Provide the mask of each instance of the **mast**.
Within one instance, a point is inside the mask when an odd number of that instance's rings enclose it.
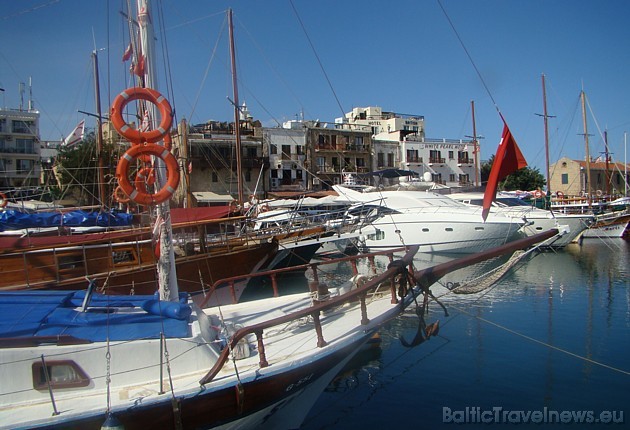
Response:
[[[591,187],[591,182],[590,159],[589,146],[587,126],[585,100],[585,93],[582,89],[581,94],[581,100],[583,119],[584,136],[585,144],[586,170],[586,181],[585,192],[587,192],[587,198],[588,204],[590,207],[592,202]]]
[[[627,165],[628,167],[627,158],[627,134],[628,133],[624,132],[624,184],[625,182],[624,195],[626,197],[628,197],[628,180]]]
[[[190,185],[190,168],[189,168],[191,161],[188,151],[188,128],[187,121],[183,118],[180,125],[181,147],[182,155],[186,165],[184,167],[185,189],[186,194],[183,200],[184,200],[185,207],[189,208],[193,206],[193,198]]]
[[[479,176],[478,155],[479,151],[476,130],[475,113],[474,104],[474,100],[471,100],[472,123],[473,135],[472,137],[473,139],[474,165],[475,165],[475,186],[478,187],[479,185]]]
[[[101,209],[103,209],[105,205],[106,192],[105,188],[104,169],[102,133],[101,108],[99,76],[97,51],[95,49],[92,53],[94,71],[95,91],[96,115],[96,149],[98,180],[99,200],[101,203]]]
[[[608,137],[607,130],[604,131],[605,153],[605,168],[606,172],[605,174],[606,184],[606,188],[607,196],[611,195],[610,185],[609,168],[609,158]]]
[[[546,93],[545,76],[546,75],[542,74],[542,80],[543,102],[543,108],[544,130],[545,144],[546,166],[546,174],[547,194],[551,193],[550,192],[550,170],[549,149],[548,126],[548,114],[547,110]]]
[[[243,185],[242,180],[241,144],[240,127],[240,109],[238,92],[236,68],[235,49],[234,37],[233,30],[232,9],[228,8],[228,22],[230,46],[231,68],[232,77],[234,113],[235,134],[236,142],[237,183],[238,189],[238,204],[242,205],[244,201]]]
[[[172,231],[169,200],[157,205],[157,219],[159,223],[159,240],[160,254],[157,264],[160,299],[166,301],[178,301],[178,290],[176,268],[174,262],[174,250],[172,244]],[[144,56],[145,66],[144,82],[147,88],[156,89],[157,77],[153,24],[153,19],[150,13],[150,0],[137,0],[138,22],[140,29],[141,52]],[[165,166],[161,159],[156,158],[156,186],[161,189],[166,183]],[[157,112],[153,103],[148,105],[151,120],[157,118]]]

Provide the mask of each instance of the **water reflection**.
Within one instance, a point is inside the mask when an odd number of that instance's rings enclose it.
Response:
[[[417,327],[417,317],[406,314],[382,329],[380,347],[375,351],[362,353],[328,388],[305,423],[303,429],[363,428],[372,429],[395,426],[415,427],[418,421],[410,421],[408,416],[391,411],[410,410],[423,421],[419,428],[453,428],[452,424],[442,424],[442,408],[489,407],[497,406],[515,410],[540,410],[544,407],[557,410],[625,410],[627,417],[627,395],[630,384],[630,306],[630,241],[610,240],[606,242],[591,241],[569,246],[561,251],[532,254],[490,289],[480,293],[468,295],[451,294],[445,283],[431,287],[444,293],[441,299],[448,307],[450,316],[445,318],[438,307],[432,306],[428,320],[441,319],[440,336],[411,350],[401,347],[398,337],[411,338]],[[453,282],[482,275],[487,268],[472,267],[459,274],[453,273],[448,281]],[[442,263],[445,257],[421,255],[415,267]],[[487,425],[467,425],[466,429],[487,428]]]

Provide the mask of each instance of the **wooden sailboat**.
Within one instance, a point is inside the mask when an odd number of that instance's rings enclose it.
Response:
[[[630,234],[630,208],[626,207],[621,210],[615,210],[615,205],[611,205],[609,189],[605,197],[600,197],[601,191],[594,191],[592,186],[591,173],[591,161],[587,118],[586,111],[586,94],[583,89],[580,93],[584,134],[585,156],[585,168],[584,195],[583,204],[574,200],[561,198],[551,204],[558,211],[576,211],[595,215],[595,221],[581,233],[579,239],[590,238],[615,238],[624,237]],[[607,188],[609,188],[608,167],[608,149],[607,139],[605,135],[606,153],[606,178]],[[592,195],[597,194],[597,199]]]

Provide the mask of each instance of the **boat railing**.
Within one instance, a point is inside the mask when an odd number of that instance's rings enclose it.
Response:
[[[315,261],[283,268],[263,271],[249,274],[239,275],[218,280],[213,283],[209,290],[205,293],[204,298],[200,305],[202,308],[206,307],[215,292],[222,287],[226,287],[230,289],[231,296],[233,305],[238,302],[236,291],[236,285],[241,282],[247,281],[258,278],[270,278],[274,297],[279,297],[278,280],[281,275],[293,272],[300,272],[308,269],[312,269],[314,289],[319,285],[319,279],[318,270],[323,266],[347,262],[351,264],[353,275],[358,275],[358,269],[357,262],[362,259],[367,259],[374,273],[376,271],[375,258],[378,256],[387,256],[391,263],[394,259],[396,253],[404,252],[406,248],[403,247],[394,249],[337,258],[331,260]]]
[[[257,346],[259,357],[259,366],[263,368],[269,366],[266,356],[263,334],[264,330],[282,324],[308,317],[312,317],[317,337],[317,347],[321,348],[327,345],[323,332],[320,315],[323,312],[350,302],[360,301],[361,325],[366,325],[370,322],[367,312],[367,298],[369,293],[385,283],[389,283],[389,291],[391,295],[391,305],[400,305],[396,295],[398,290],[397,283],[406,294],[408,276],[398,276],[406,273],[410,270],[413,259],[418,250],[418,246],[411,246],[401,259],[394,263],[392,251],[368,254],[368,258],[373,258],[378,254],[389,254],[391,261],[387,270],[348,292],[334,297],[329,296],[323,301],[314,300],[313,304],[307,308],[299,310],[283,316],[274,318],[264,322],[242,328],[236,331],[230,339],[228,346],[223,349],[214,365],[200,381],[200,386],[209,383],[219,372],[229,358],[230,353],[237,345],[239,341],[249,335],[254,334],[257,340]],[[269,275],[270,272],[281,272],[282,268],[276,271],[262,272],[253,276],[260,276]],[[343,261],[356,261],[355,257],[342,258]],[[405,310],[401,305],[400,311]]]
[[[320,320],[321,313],[344,304],[359,301],[361,308],[361,324],[366,326],[369,322],[366,298],[371,292],[387,282],[391,296],[391,305],[400,307],[400,312],[404,311],[404,302],[397,299],[397,292],[403,297],[416,286],[423,291],[417,290],[412,294],[419,294],[423,293],[429,295],[428,288],[445,275],[459,269],[535,245],[559,234],[559,229],[551,229],[542,233],[521,239],[509,242],[503,245],[483,252],[472,254],[415,272],[412,265],[413,259],[418,250],[417,246],[409,247],[407,253],[399,260],[393,261],[393,250],[387,270],[347,292],[334,297],[328,296],[325,300],[319,301],[315,300],[311,306],[261,323],[241,328],[235,332],[213,366],[199,382],[201,386],[211,382],[228,360],[231,351],[235,349],[239,341],[252,334],[256,336],[260,369],[269,366],[265,351],[263,333],[266,329],[300,319],[309,317],[313,318],[314,329],[317,335],[317,347],[321,348],[327,345]],[[352,261],[357,259],[348,257],[344,260]],[[410,276],[400,276],[408,272]],[[409,285],[410,279],[415,285]],[[263,276],[264,272],[256,275]]]

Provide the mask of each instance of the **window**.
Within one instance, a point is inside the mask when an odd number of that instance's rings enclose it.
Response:
[[[387,167],[394,167],[394,154],[392,153],[388,153],[387,156]]]
[[[287,160],[291,158],[291,146],[289,145],[282,145],[282,159],[287,159]]]
[[[16,161],[16,169],[17,173],[27,173],[33,170],[34,164],[34,160],[30,160],[18,159]]]
[[[71,273],[77,271],[84,272],[84,260],[83,253],[79,251],[76,252],[68,252],[61,254],[57,254],[57,265],[59,274]]]
[[[216,183],[217,181],[218,183],[218,176],[216,172],[212,172],[212,182]]]
[[[34,134],[35,132],[34,121],[33,121],[14,120],[12,124],[12,131],[15,133]]]
[[[137,262],[136,254],[133,247],[125,247],[127,248],[112,249],[112,261],[114,266],[122,265],[126,265],[133,264]]]
[[[31,154],[35,153],[34,148],[34,143],[33,139],[16,139],[16,152],[19,153],[27,154]]]
[[[90,385],[90,380],[86,373],[74,362],[70,360],[64,360],[62,361],[49,361],[44,365],[41,361],[35,362],[32,365],[33,388],[37,390],[48,390],[48,380],[51,388],[67,388],[84,387]]]
[[[449,160],[453,160],[454,158],[454,151],[448,151],[448,154]]]
[[[377,155],[377,165],[379,168],[384,166],[384,154],[381,152],[380,151]]]
[[[319,156],[316,158],[316,162],[318,167],[318,171],[323,171],[325,167],[325,157]]]
[[[271,144],[269,145],[270,149],[270,154],[272,155],[276,155],[277,153],[277,146],[275,144]]]
[[[449,181],[451,182],[455,182],[455,174],[450,174],[449,177]]]
[[[564,173],[561,176],[561,182],[564,186],[565,185],[569,183],[568,177],[568,174]]]
[[[245,175],[245,180],[246,182],[250,182],[251,180],[251,169],[247,169],[245,172],[244,177]]]

